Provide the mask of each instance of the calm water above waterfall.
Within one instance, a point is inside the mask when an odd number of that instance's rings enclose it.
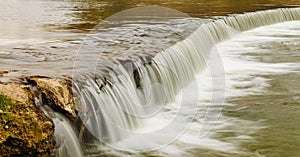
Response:
[[[284,7],[288,8],[300,6],[300,2],[292,0],[256,0],[236,1],[232,0],[194,1],[181,0],[177,1],[99,1],[95,0],[83,1],[68,0],[62,1],[34,0],[30,1],[15,0],[0,2],[0,81],[16,80],[18,77],[37,74],[55,77],[74,75],[74,90],[80,99],[78,104],[83,111],[78,114],[85,126],[84,131],[68,123],[62,115],[53,113],[52,118],[56,126],[56,139],[58,144],[55,156],[207,156],[300,156],[300,151],[300,95],[299,87],[300,69],[300,21],[291,21],[300,19],[300,9],[271,11],[235,16],[240,13]],[[155,5],[172,8],[184,13],[169,11],[172,14],[149,19],[139,17],[148,14],[142,10],[134,10],[134,16],[127,12],[113,16],[106,22],[102,22],[106,18],[127,8]],[[124,17],[124,23],[114,23]],[[126,19],[125,13],[133,19]],[[131,60],[140,62],[127,63]],[[94,29],[99,22],[103,23]]]
[[[172,8],[187,14],[192,17],[210,18],[216,16],[221,16],[252,11],[281,7],[292,7],[300,5],[299,1],[289,0],[285,1],[277,0],[254,0],[241,1],[227,0],[215,0],[207,2],[203,0],[195,1],[147,1],[101,1],[93,0],[85,1],[67,0],[61,1],[35,0],[29,1],[16,0],[12,1],[3,1],[0,5],[0,24],[0,41],[2,61],[0,64],[1,70],[11,70],[8,76],[35,74],[60,75],[69,74],[69,71],[72,71],[72,64],[80,44],[86,33],[92,29],[102,20],[122,10],[140,6],[157,5]],[[12,68],[10,64],[17,66],[17,72],[15,72],[16,68]],[[47,72],[40,69],[48,69]]]

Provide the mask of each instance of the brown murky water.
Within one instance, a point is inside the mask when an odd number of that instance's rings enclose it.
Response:
[[[134,7],[155,5],[159,6],[172,8],[187,14],[193,17],[210,18],[216,16],[225,16],[229,14],[233,14],[282,7],[292,7],[299,6],[300,2],[295,0],[245,0],[241,1],[231,0],[216,0],[208,1],[204,0],[192,1],[183,0],[175,1],[163,0],[165,1],[155,1],[151,0],[143,1],[127,1],[123,0],[119,1],[104,1],[90,0],[86,1],[68,0],[61,1],[37,0],[23,1],[25,0],[15,0],[13,1],[2,1],[0,5],[0,57],[2,58],[0,64],[0,71],[10,71],[6,76],[15,76],[33,74],[39,74],[56,76],[69,75],[68,71],[72,70],[72,65],[76,54],[80,45],[81,41],[87,32],[94,28],[100,21],[120,11]]]

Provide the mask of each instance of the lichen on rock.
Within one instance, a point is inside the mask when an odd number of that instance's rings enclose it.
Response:
[[[54,147],[53,135],[54,133],[54,126],[51,120],[45,116],[42,112],[37,109],[33,101],[33,98],[28,86],[14,83],[4,84],[0,84],[0,126],[0,154],[4,156],[41,156],[50,155]]]

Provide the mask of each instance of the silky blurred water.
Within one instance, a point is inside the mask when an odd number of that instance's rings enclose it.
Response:
[[[92,146],[88,152],[90,156],[109,155],[122,156],[126,155],[139,156],[161,156],[181,154],[187,156],[299,156],[300,127],[299,120],[300,113],[299,102],[299,78],[300,26],[299,22],[289,22],[265,27],[246,32],[217,46],[223,60],[226,74],[226,94],[227,102],[225,108],[218,124],[209,136],[197,140],[200,123],[196,120],[187,133],[176,142],[161,151],[145,152],[138,154],[130,152],[121,152],[105,146]],[[182,0],[170,1],[166,0],[162,1],[123,1],[102,1],[92,0],[86,1],[66,0],[62,1],[38,0],[13,0],[9,1],[3,0],[0,4],[0,71],[1,81],[5,81],[22,76],[33,75],[45,75],[55,77],[65,75],[69,76],[72,72],[75,58],[82,41],[87,33],[104,19],[120,11],[139,6],[156,5],[176,9],[192,17],[212,19],[232,14],[282,7],[292,7],[299,6],[300,2],[296,0],[251,0],[237,1],[233,0],[193,1]],[[209,72],[205,71],[197,77],[202,83],[203,88],[201,92],[205,95],[207,83],[209,79]],[[206,111],[205,104],[199,111]],[[203,115],[199,114],[197,118],[201,119]],[[154,121],[148,125],[154,125]],[[130,38],[130,35],[124,37]],[[126,144],[127,140],[122,142]]]

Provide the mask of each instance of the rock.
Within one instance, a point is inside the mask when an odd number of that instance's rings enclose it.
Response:
[[[22,88],[21,85],[13,83],[9,84],[6,84],[8,85],[2,84],[0,84],[0,93],[5,94],[5,95],[13,100],[20,102],[27,102],[29,101],[28,92],[27,93],[26,89]]]
[[[56,111],[61,113],[68,117],[69,119],[74,120],[76,116],[77,112],[77,110],[76,106],[74,102],[71,83],[66,79],[58,79],[42,77],[31,77],[30,79],[36,82],[36,84],[40,91],[42,91],[43,95],[43,102],[50,106]]]
[[[33,97],[29,90],[28,86],[14,83],[4,84],[0,84],[0,108],[3,112],[0,115],[0,152],[1,156],[49,156],[52,152],[54,148],[54,142],[53,138],[54,132],[54,126],[51,120],[45,116],[42,112],[37,109],[33,101]]]
[[[18,83],[9,83],[5,84],[0,82],[0,155],[7,156],[48,156],[53,155],[55,144],[54,132],[55,128],[52,120],[46,116],[44,112],[40,111],[41,107],[39,102],[46,106],[50,106],[55,112],[58,112],[65,116],[70,120],[76,123],[78,120],[76,117],[78,111],[75,105],[73,96],[71,80],[65,79],[58,79],[39,76],[32,76],[30,77],[26,77]],[[41,99],[34,99],[40,97],[41,95]]]

